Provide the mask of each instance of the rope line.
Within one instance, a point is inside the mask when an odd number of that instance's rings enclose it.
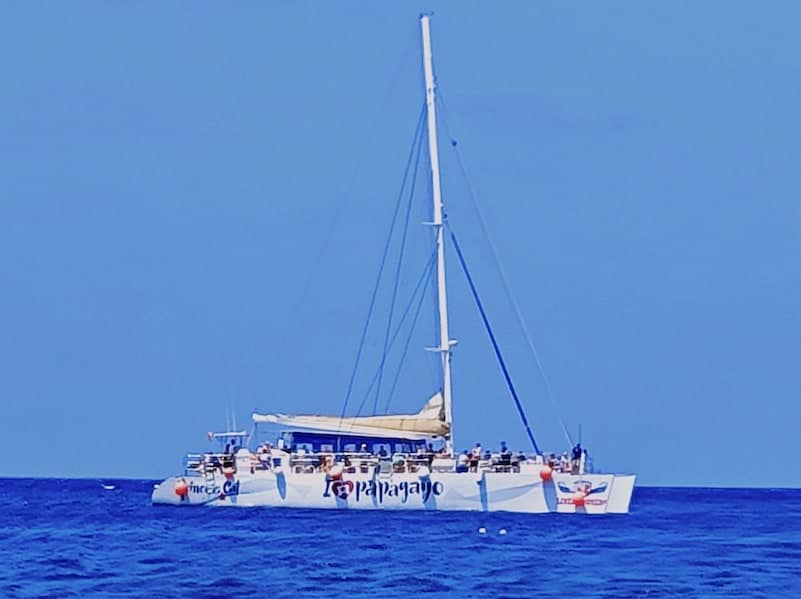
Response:
[[[453,231],[450,231],[450,236],[456,252],[482,319],[486,331],[489,337],[495,353],[501,367],[503,374],[529,438],[536,453],[541,453],[519,398],[516,391],[505,363],[483,306],[461,250]]]
[[[447,111],[441,89],[437,97],[441,103],[443,124],[457,159],[459,168],[467,186],[469,199],[477,215],[482,232],[489,245],[494,264],[500,275],[502,283],[507,299],[512,305],[518,325],[523,333],[525,340],[546,388],[546,395],[552,408],[558,419],[562,430],[570,446],[575,445],[558,407],[549,378],[546,373],[520,307],[511,290],[511,286],[500,261],[497,248],[490,234],[482,212],[478,203],[474,188],[465,167],[461,152],[456,141],[451,137],[446,116]]]
[[[389,231],[383,252],[375,284],[372,293],[367,315],[360,339],[353,368],[349,381],[340,417],[340,422],[344,419],[355,380],[374,308],[391,243],[405,187],[412,161],[417,140],[424,121],[425,105],[423,105],[418,118],[418,122],[402,180],[401,190],[396,201]]]
[[[377,414],[384,369],[387,357],[389,340],[392,326],[392,321],[400,282],[402,265],[407,241],[412,204],[419,167],[423,136],[423,129],[421,126],[418,130],[419,135],[416,141],[417,145],[414,166],[411,181],[409,185],[409,195],[406,209],[404,227],[396,267],[391,299],[379,369],[379,374],[375,394],[373,409],[373,415]]]
[[[384,410],[385,414],[389,412],[389,407],[394,396],[406,356],[407,356],[414,330],[426,299],[426,288],[424,287],[419,299],[403,349],[401,356],[390,390]],[[426,278],[431,279],[434,272],[434,268],[436,251],[430,261]]]
[[[391,350],[415,301],[417,295],[426,280],[430,277],[436,257],[436,252],[433,251],[417,283],[396,327],[389,345],[389,350]],[[372,379],[356,412],[356,416],[360,415],[362,410],[370,395],[378,377],[378,371],[377,369]],[[425,297],[425,289],[423,286],[423,295],[420,297]]]

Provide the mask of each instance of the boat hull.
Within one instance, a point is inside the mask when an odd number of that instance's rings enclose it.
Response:
[[[632,474],[592,474],[578,475],[554,473],[550,480],[543,481],[537,473],[456,473],[452,472],[434,473],[421,477],[413,473],[374,475],[363,473],[345,474],[341,479],[333,480],[322,473],[275,473],[270,470],[227,477],[217,475],[209,479],[199,476],[183,476],[168,478],[155,488],[152,495],[152,503],[179,506],[202,506],[281,507],[331,509],[383,509],[481,511],[500,511],[530,513],[586,513],[591,514],[628,513],[635,480]]]

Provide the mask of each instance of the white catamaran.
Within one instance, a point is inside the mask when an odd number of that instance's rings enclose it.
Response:
[[[514,454],[504,447],[497,453],[483,453],[479,447],[459,455],[454,454],[452,421],[451,352],[455,342],[449,337],[445,269],[445,226],[440,186],[435,89],[430,40],[430,15],[420,16],[426,101],[425,114],[433,200],[433,231],[432,266],[435,270],[439,339],[434,351],[439,353],[441,387],[416,414],[391,414],[367,416],[300,416],[253,413],[254,430],[260,422],[287,427],[275,443],[256,444],[255,435],[244,431],[209,434],[209,439],[224,443],[223,451],[186,455],[184,473],[157,484],[152,493],[152,503],[180,506],[258,506],[335,509],[393,509],[592,513],[628,513],[636,475],[592,473],[586,453],[578,444],[569,457],[542,454],[532,434],[454,235],[455,251],[464,270],[501,367],[535,450],[532,455]]]

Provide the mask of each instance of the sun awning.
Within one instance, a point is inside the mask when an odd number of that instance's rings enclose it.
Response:
[[[285,425],[289,427],[343,434],[356,434],[383,437],[418,439],[433,437],[448,437],[450,433],[450,425],[444,421],[444,414],[442,394],[438,392],[428,401],[418,413],[406,415],[400,414],[391,414],[380,416],[352,417],[341,418],[334,416],[312,415],[264,414],[252,413],[253,423],[268,423]]]

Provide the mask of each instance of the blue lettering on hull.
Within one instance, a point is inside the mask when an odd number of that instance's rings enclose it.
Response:
[[[416,495],[421,496],[423,504],[427,502],[431,496],[440,496],[445,488],[442,482],[425,479],[420,481],[402,481],[398,483],[372,480],[364,481],[336,480],[326,480],[326,485],[322,497],[334,497],[345,500],[352,495],[355,502],[359,502],[364,496],[381,504],[387,498],[399,498],[401,504],[406,504],[410,496]]]

